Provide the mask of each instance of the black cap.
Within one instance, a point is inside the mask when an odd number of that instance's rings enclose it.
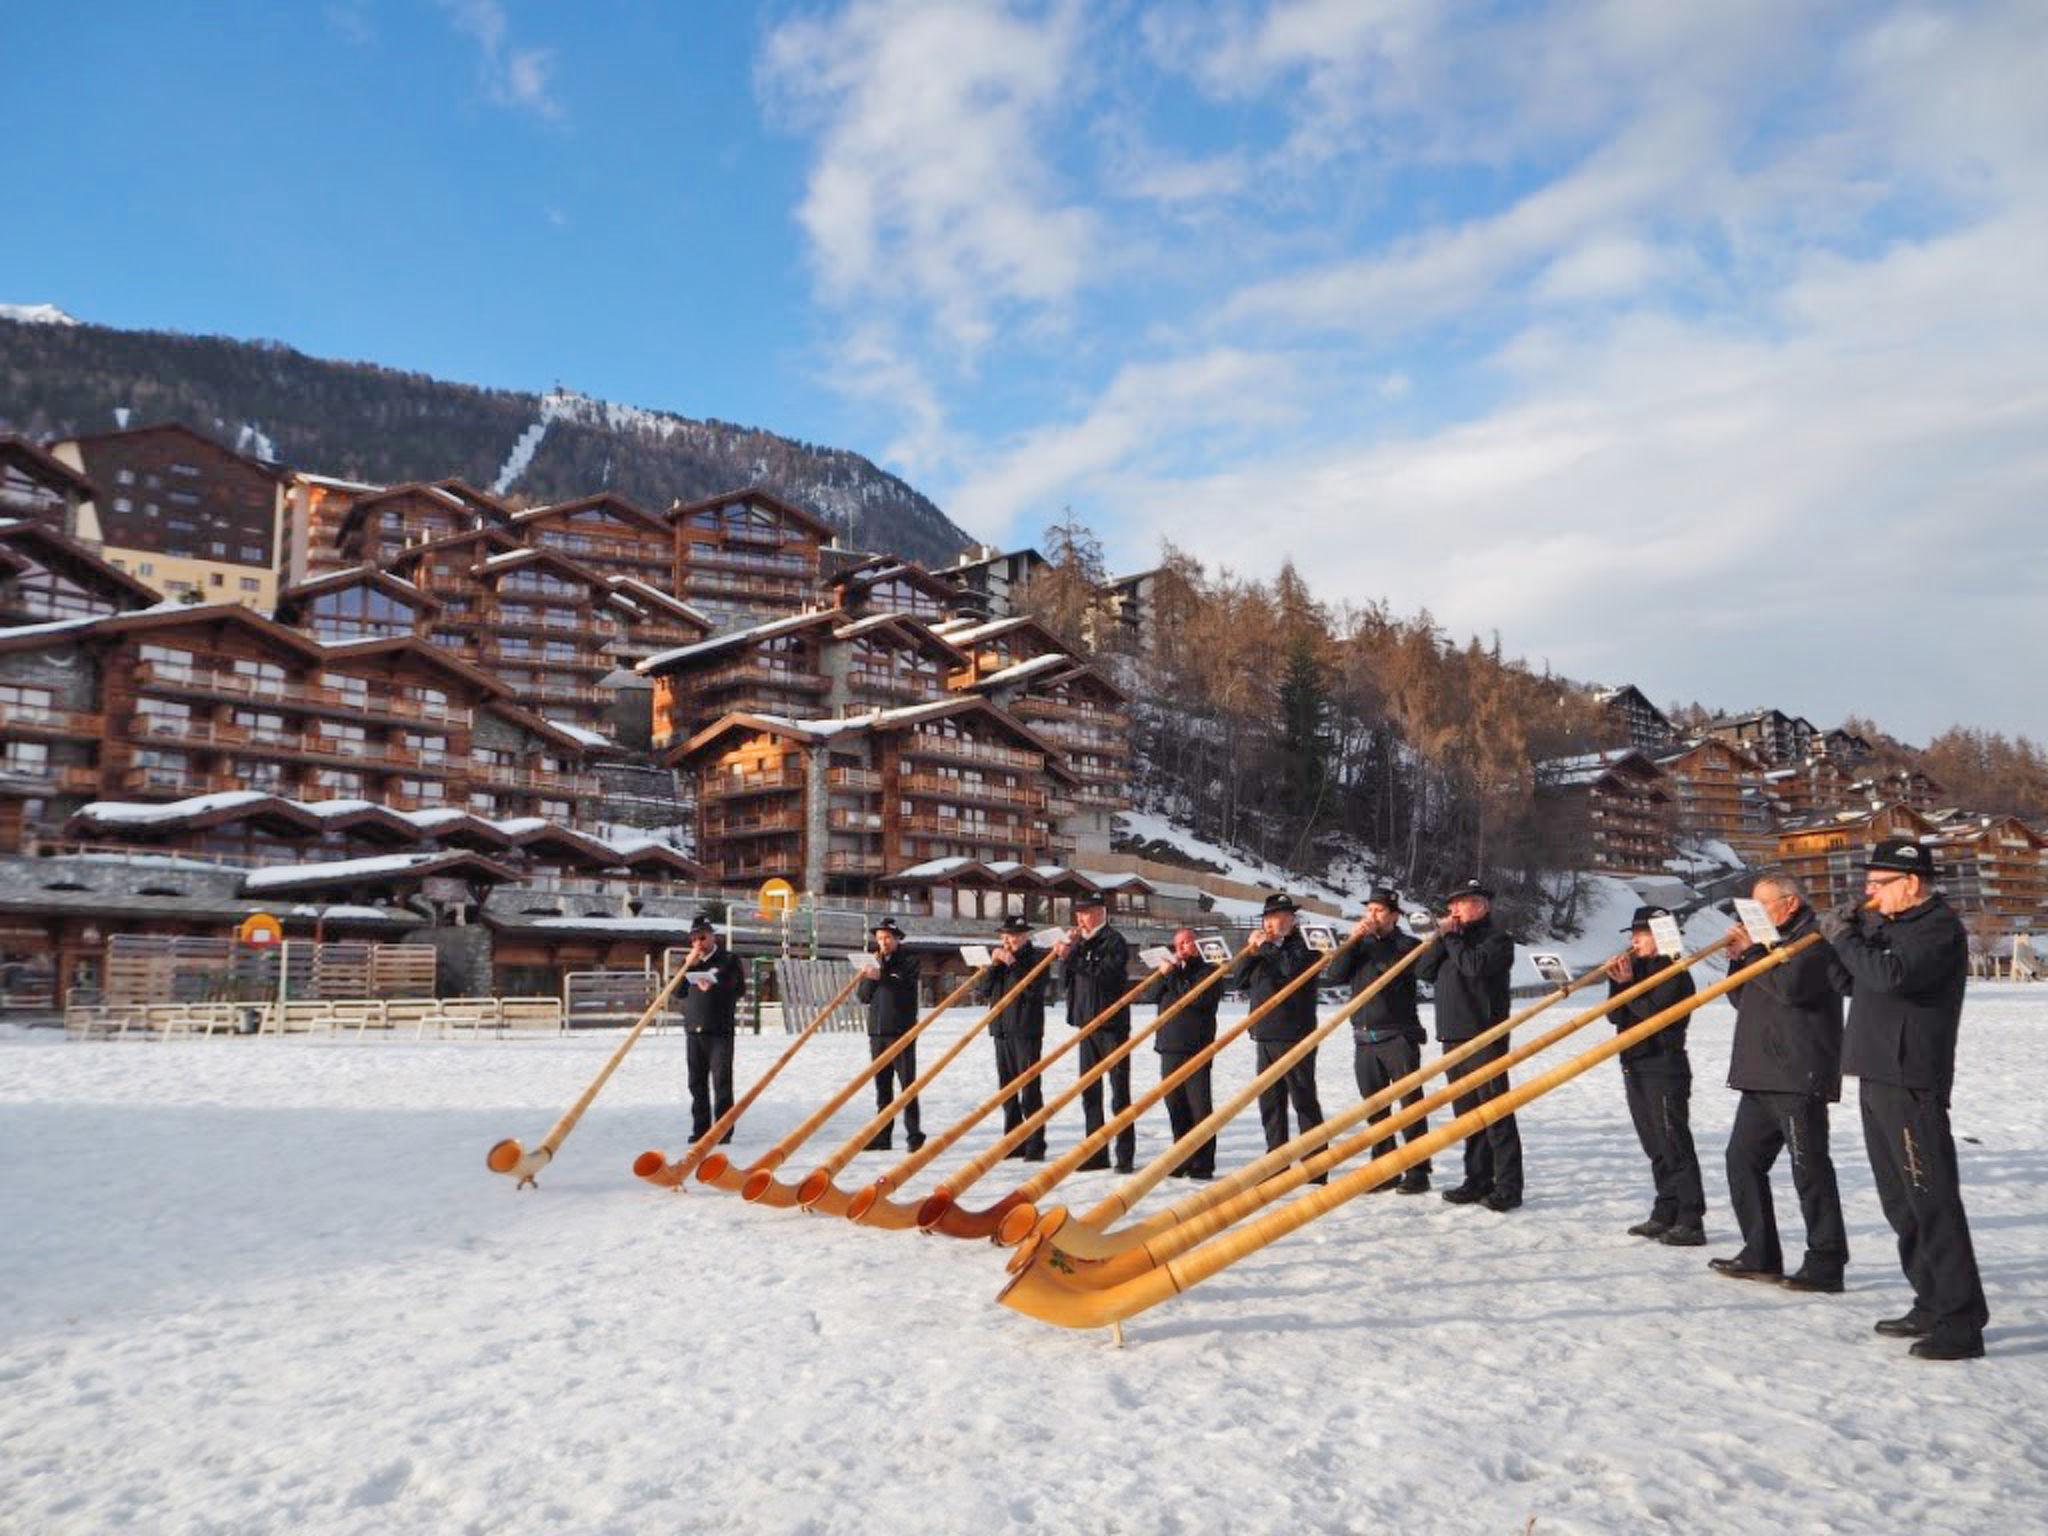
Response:
[[[1477,897],[1491,901],[1495,893],[1481,879],[1473,878],[1451,889],[1446,898],[1447,901],[1465,897]]]
[[[1012,916],[1005,919],[998,929],[1001,934],[1030,934],[1033,930],[1032,925],[1021,916]]]
[[[885,917],[872,926],[871,933],[889,933],[900,939],[905,936],[893,917]]]
[[[1366,899],[1366,905],[1378,905],[1399,912],[1399,895],[1392,887],[1381,886],[1373,889]]]
[[[1886,839],[1877,844],[1870,857],[1867,867],[1874,870],[1896,871],[1919,875],[1930,881],[1935,878],[1935,862],[1931,850],[1913,839]]]
[[[1665,906],[1645,905],[1635,909],[1628,932],[1648,929],[1653,919],[1673,916]]]
[[[1085,908],[1106,906],[1106,897],[1100,890],[1090,890],[1074,896],[1072,903],[1073,908],[1077,910]]]
[[[716,927],[706,915],[699,914],[692,919],[689,930],[690,934],[705,933],[716,934]]]
[[[1298,907],[1292,898],[1284,892],[1270,895],[1265,899],[1262,910],[1262,916],[1280,913],[1292,914],[1298,912]]]

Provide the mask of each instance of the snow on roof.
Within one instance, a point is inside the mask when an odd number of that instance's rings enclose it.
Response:
[[[422,829],[429,829],[446,824],[452,821],[474,819],[471,812],[458,807],[442,807],[438,808],[395,813],[403,819]]]
[[[929,626],[936,633],[950,638],[970,629],[976,628],[985,621],[965,616],[958,616],[945,619]]]
[[[309,484],[353,491],[380,491],[386,489],[384,485],[353,480],[306,471],[295,472],[294,478]]]
[[[554,720],[545,720],[547,725],[589,747],[601,747],[608,748],[617,745],[612,739],[599,732],[580,725]]]
[[[637,917],[542,916],[522,919],[511,925],[523,929],[544,929],[633,934],[682,934],[689,929],[691,919],[683,917],[668,918],[643,916]],[[500,919],[494,913],[494,922]]]
[[[984,622],[974,623],[962,628],[947,631],[947,638],[958,644],[989,638],[1035,622],[1028,615],[1015,615]]]
[[[292,802],[310,814],[323,819],[353,815],[366,810],[382,810],[386,808],[380,804],[363,799],[354,798],[308,802],[302,801]]]
[[[1054,652],[1009,666],[980,678],[975,687],[1000,686],[1022,681],[1038,674],[1076,664],[1076,659],[1063,653]]]
[[[917,864],[899,871],[898,878],[933,878],[976,865],[979,861],[963,856],[951,856]]]
[[[49,621],[33,624],[0,626],[0,638],[11,639],[24,636],[59,633],[87,629],[115,618],[130,619],[149,614],[184,611],[194,606],[176,598],[165,598],[148,607],[117,615],[99,615]]]
[[[189,816],[251,803],[268,801],[277,798],[264,791],[243,790],[221,792],[168,802],[136,802],[96,801],[81,808],[81,813],[102,824],[150,825],[174,822]]]
[[[437,862],[450,857],[446,852],[408,852],[348,860],[279,866],[251,871],[244,877],[244,892],[288,888],[294,885],[403,872],[423,863]]]
[[[675,611],[684,612],[697,621],[710,625],[710,620],[687,602],[640,579],[628,576],[613,576],[608,578],[609,583],[616,588],[630,588]]]
[[[488,823],[508,836],[519,837],[532,833],[551,829],[553,824],[543,817],[527,816],[494,821]]]
[[[646,672],[670,663],[719,653],[725,650],[800,629],[817,623],[828,616],[829,610],[815,610],[793,615],[787,615],[742,629],[732,631],[694,643],[654,654],[637,663],[637,671]]]

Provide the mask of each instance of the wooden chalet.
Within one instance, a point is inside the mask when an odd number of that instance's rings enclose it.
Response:
[[[1891,838],[1925,839],[1938,830],[1927,817],[1902,804],[1884,804],[1822,813],[1782,824],[1777,835],[1777,864],[1803,882],[1811,905],[1823,909],[1863,897],[1866,860],[1879,842]]]
[[[408,580],[371,564],[340,568],[285,588],[280,594],[275,616],[278,622],[303,631],[322,641],[342,641],[369,638],[394,638],[427,633],[443,604]]]
[[[98,489],[87,476],[28,439],[17,434],[0,433],[0,520],[18,520],[46,527],[61,535],[78,537],[81,511],[99,497]]]
[[[414,546],[433,543],[501,524],[505,515],[494,516],[476,500],[484,494],[470,490],[467,495],[442,483],[410,482],[354,496],[333,528],[333,564],[387,564]]]
[[[1773,816],[1781,823],[1805,819],[1824,813],[1849,807],[1859,799],[1851,772],[1831,758],[1811,758],[1797,764],[1767,769],[1764,775],[1765,795]]]
[[[1019,611],[1018,600],[1031,579],[1050,565],[1034,547],[1005,553],[988,546],[979,546],[965,558],[931,572],[935,577],[951,584],[960,594],[953,611],[981,620],[1012,616]]]
[[[666,514],[675,536],[672,591],[712,622],[714,632],[747,627],[799,610],[817,601],[821,548],[833,538],[833,528],[819,517],[768,491],[753,487],[676,505]]]
[[[1671,830],[1694,840],[1709,839],[1725,843],[1750,863],[1766,862],[1776,850],[1765,803],[1765,771],[1762,764],[1744,750],[1720,738],[1703,738],[1652,759],[1665,777],[1671,798]]]
[[[1703,734],[1732,742],[1769,767],[1779,767],[1798,764],[1813,756],[1821,734],[1813,724],[1802,717],[1792,717],[1777,709],[1763,709],[1743,715],[1722,717],[1710,723]]]
[[[2033,935],[2048,933],[2048,837],[2016,816],[1953,815],[1939,819],[1939,831],[1927,840],[1934,852],[1944,895],[1967,917],[1978,937],[1987,940],[2023,933]]]
[[[154,587],[117,568],[88,547],[46,523],[12,519],[0,521],[0,626],[25,625],[104,617],[155,606],[162,600]]]
[[[852,618],[891,614],[935,623],[954,614],[966,600],[966,594],[956,584],[940,578],[916,563],[889,556],[876,556],[829,578],[826,583],[833,604]]]
[[[1593,697],[1608,724],[1604,739],[1613,745],[1632,748],[1655,755],[1669,752],[1677,740],[1677,732],[1668,717],[1633,683],[1596,690]]]
[[[1565,817],[1576,821],[1594,869],[1610,873],[1633,874],[1661,872],[1671,853],[1667,814],[1672,798],[1661,770],[1644,754],[1633,749],[1615,749],[1547,761],[1536,766],[1537,796],[1550,802]]]
[[[581,566],[607,577],[622,577],[666,592],[674,578],[676,538],[668,521],[613,492],[604,492],[516,513],[510,519],[510,530],[525,543],[566,554]]]

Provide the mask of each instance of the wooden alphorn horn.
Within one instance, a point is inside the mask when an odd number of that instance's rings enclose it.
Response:
[[[1816,932],[1778,949],[1682,1001],[1454,1119],[1430,1133],[1309,1192],[1280,1209],[1216,1237],[1121,1284],[1093,1290],[1072,1287],[1059,1272],[1069,1261],[1050,1262],[1048,1249],[1039,1244],[1030,1261],[997,1298],[1003,1305],[1050,1323],[1073,1328],[1101,1327],[1120,1322],[1200,1283],[1239,1260],[1371,1190],[1383,1182],[1649,1038],[1700,1007],[1782,964],[1821,940]]]
[[[879,1056],[873,1058],[825,1103],[746,1169],[735,1169],[723,1153],[713,1152],[697,1168],[696,1181],[730,1192],[744,1193],[758,1182],[760,1191],[750,1198],[778,1207],[794,1206],[794,1190],[773,1180],[773,1171],[918,1037],[920,1033],[952,1006],[979,981],[987,967],[977,969]]]
[[[900,1110],[937,1078],[981,1032],[1049,969],[1056,955],[1048,951],[929,1066],[825,1161],[803,1179],[797,1188],[797,1203],[802,1208],[837,1215],[846,1215],[850,1194],[837,1189],[833,1182],[838,1172],[896,1117]]]
[[[1314,979],[1324,967],[1355,940],[1351,938],[1323,954],[1264,1003],[1251,1010],[1246,1017],[1161,1080],[1151,1091],[1133,1100],[1127,1108],[1110,1117],[1097,1131],[1088,1134],[1076,1147],[1016,1188],[998,1204],[1004,1207],[993,1235],[1001,1242],[1003,1231],[1015,1230],[1014,1242],[1029,1234],[1037,1220],[1035,1203],[1110,1141],[1197,1072],[1228,1044],[1240,1037]],[[1126,1055],[1140,1042],[1137,1034],[1118,1050]],[[1028,1220],[1018,1214],[1029,1207]]]
[[[488,1150],[486,1163],[490,1171],[517,1177],[515,1188],[537,1187],[537,1173],[551,1162],[553,1156],[648,1025],[656,1017],[688,973],[680,966],[663,986],[585,1090],[560,1117],[534,1149],[525,1152],[516,1138],[503,1139]]]
[[[1505,1033],[1514,1021],[1506,1021],[1443,1056],[1369,1098],[1343,1110],[1215,1183],[1144,1221],[1104,1234],[1056,1209],[1045,1213],[1037,1233],[1081,1265],[1103,1264],[1087,1273],[1105,1283],[1129,1270],[1126,1260],[1146,1268],[1236,1221],[1432,1113],[1480,1085],[1543,1052],[1587,1024],[1669,980],[1674,971],[1689,969],[1721,948],[1718,944],[1702,949],[1567,1020],[1383,1120],[1373,1121],[1356,1138],[1325,1147],[1333,1138],[1364,1121],[1372,1113]],[[1192,1224],[1201,1226],[1194,1239],[1182,1240]],[[1308,1171],[1295,1178],[1297,1159]]]
[[[634,1174],[659,1187],[686,1188],[688,1176],[734,1126],[738,1120],[795,1055],[826,1022],[851,993],[861,977],[857,968],[819,1013],[803,1029],[744,1095],[703,1134],[681,1158],[671,1163],[658,1149],[641,1153],[632,1166]]]
[[[1061,1251],[1098,1260],[1142,1243],[1147,1238],[1290,1165],[1301,1146],[1312,1147],[1422,1085],[1429,1078],[1450,1069],[1607,973],[1596,966],[1472,1038],[1444,1050],[1441,1055],[1355,1106],[1345,1108],[1252,1163],[1182,1198],[1168,1212],[1111,1232],[1109,1226],[1132,1209],[1152,1185],[1136,1186],[1153,1168],[1149,1167],[1118,1188],[1083,1215],[1076,1218],[1056,1207],[1046,1213],[1044,1223],[1058,1217]],[[1712,952],[1704,950],[1680,963],[1686,967]],[[1610,1007],[1625,999],[1616,997]]]
[[[954,1125],[927,1140],[925,1145],[877,1178],[874,1183],[851,1194],[844,1214],[857,1223],[889,1229],[906,1229],[915,1225],[921,1203],[899,1202],[885,1198],[951,1146],[973,1127],[1124,1008],[1134,1004],[1143,992],[1162,977],[1160,971],[1149,971],[1137,984],[1067,1037]],[[1003,1156],[1031,1133],[1021,1125],[1013,1141],[1007,1132]],[[1029,1118],[1042,1125],[1042,1111]]]
[[[992,1238],[1003,1216],[1022,1195],[1019,1189],[977,1212],[962,1210],[956,1200],[1061,1110],[1222,979],[1251,950],[1249,944],[1230,961],[1213,965],[1211,973],[1181,998],[1157,1013],[1149,1024],[1135,1031],[1130,1041],[1105,1056],[988,1149],[948,1175],[917,1208],[915,1220],[922,1230],[963,1238]],[[1145,984],[1159,977],[1155,971]]]

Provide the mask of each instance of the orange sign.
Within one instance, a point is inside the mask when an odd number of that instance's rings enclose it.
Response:
[[[279,942],[283,936],[282,926],[278,919],[267,913],[255,913],[244,919],[237,929],[237,939],[244,944],[260,946]]]
[[[795,903],[796,891],[789,881],[778,877],[767,881],[761,886],[758,895],[757,915],[764,918],[787,914]]]

